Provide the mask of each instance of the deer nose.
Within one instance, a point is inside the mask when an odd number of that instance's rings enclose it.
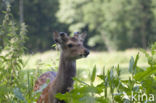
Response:
[[[85,50],[84,52],[84,56],[87,57],[89,54],[90,53],[89,50]]]

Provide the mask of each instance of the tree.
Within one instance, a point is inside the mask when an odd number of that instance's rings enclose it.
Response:
[[[19,0],[19,5],[16,1],[12,2],[12,12],[15,19],[19,24],[24,20],[24,21],[28,27],[28,31],[27,35],[29,39],[26,44],[27,49],[28,47],[29,52],[33,52],[46,50],[51,48],[52,42],[52,32],[55,31],[67,31],[68,26],[66,24],[60,23],[58,21],[55,15],[55,14],[58,9],[58,0],[48,0],[44,1],[40,0],[24,0],[23,4],[22,1],[23,0]],[[24,4],[24,8],[23,6]],[[20,9],[20,13],[19,11]],[[22,9],[23,8],[25,9]]]
[[[71,25],[69,27],[70,32],[71,31],[77,30],[81,30],[86,27],[90,28],[89,29],[89,32],[95,31],[94,34],[90,35],[92,41],[97,42],[93,44],[104,41],[103,42],[109,51],[113,49],[124,49],[132,47],[142,47],[146,48],[146,45],[153,39],[149,38],[154,34],[153,30],[154,30],[152,22],[154,21],[152,4],[152,0],[148,1],[148,0],[118,0],[119,1],[113,0],[82,0],[69,2],[69,0],[60,0],[60,9],[57,15],[57,16],[61,22]],[[67,12],[64,11],[69,11]]]

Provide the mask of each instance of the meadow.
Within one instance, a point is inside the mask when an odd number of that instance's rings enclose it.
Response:
[[[148,76],[152,74],[156,71],[151,68],[153,67],[149,67],[150,61],[149,63],[149,58],[146,54],[146,53],[150,53],[150,51],[145,51],[144,53],[139,49],[127,49],[129,50],[121,51],[105,52],[91,51],[89,56],[86,58],[84,58],[77,60],[77,75],[75,81],[74,90],[72,90],[69,94],[68,92],[64,94],[57,94],[56,97],[60,99],[64,100],[68,103],[104,103],[102,102],[109,103],[125,103],[125,102],[129,103],[133,103],[133,99],[131,99],[131,93],[133,90],[137,96],[139,92],[141,95],[143,90],[142,86],[146,87],[147,91],[147,93],[155,93],[155,90],[151,88],[153,84],[154,88],[155,86],[155,82],[149,79],[151,78]],[[34,75],[31,77],[35,77],[33,80],[35,79],[41,74],[47,71],[56,71],[57,73],[57,69],[59,64],[59,58],[60,54],[59,51],[50,50],[42,53],[31,54],[23,56],[26,65],[24,69],[23,70],[24,74],[27,70],[31,75]],[[141,82],[137,82],[144,80],[145,84],[141,84]],[[149,98],[144,98],[143,102],[144,101],[148,101],[148,99]],[[124,96],[127,95],[129,99],[128,99]],[[123,94],[124,91],[127,94]],[[149,100],[150,101],[154,101],[154,98],[153,100]],[[27,75],[24,76],[27,78]],[[39,70],[39,73],[35,73],[38,72]],[[131,58],[133,57],[134,59]],[[103,94],[104,91],[104,96]],[[76,95],[79,94],[81,95]]]
[[[152,46],[152,51],[142,51],[138,49],[131,49],[123,51],[104,52],[91,51],[88,57],[77,60],[77,74],[76,78],[72,78],[75,79],[74,88],[71,92],[67,92],[64,94],[57,94],[55,98],[66,101],[66,103],[104,103],[102,102],[109,103],[117,103],[115,102],[122,103],[129,101],[126,103],[133,103],[133,99],[131,99],[131,92],[133,91],[136,95],[144,93],[144,92],[148,94],[153,93],[154,96],[156,92],[155,87],[156,78],[154,73],[156,72],[155,67],[155,50],[156,44]],[[35,81],[41,74],[47,71],[53,71],[57,72],[58,67],[59,63],[59,58],[60,54],[59,51],[50,50],[45,52],[32,54],[25,54],[20,57],[17,56],[16,58],[8,56],[6,55],[13,55],[17,54],[16,51],[12,52],[4,53],[1,57],[3,71],[1,73],[3,80],[3,84],[1,84],[2,88],[6,89],[0,89],[1,93],[1,97],[0,101],[8,103],[15,101],[18,103],[30,103],[35,102],[39,98],[40,94],[47,84],[42,86],[40,90],[34,92],[33,89]],[[154,97],[148,101],[155,101]],[[147,101],[148,98],[144,98],[143,101]],[[130,98],[126,98],[125,96],[126,95]],[[142,85],[142,81],[144,82]],[[8,86],[7,88],[4,86]],[[7,95],[6,93],[7,90]]]
[[[91,51],[89,56],[86,58],[84,58],[77,60],[77,76],[82,78],[86,78],[84,80],[88,81],[87,80],[88,75],[90,74],[94,66],[96,65],[97,69],[97,74],[101,74],[103,70],[104,67],[106,71],[109,69],[111,69],[111,67],[116,66],[119,64],[121,71],[122,76],[121,79],[128,79],[128,72],[129,62],[132,55],[134,57],[138,54],[136,53],[140,53],[140,57],[138,62],[138,66],[142,67],[146,67],[148,65],[147,63],[147,59],[146,59],[144,54],[139,51],[141,50],[137,49],[131,49],[123,51],[122,51],[104,52],[106,51],[101,52],[95,51]],[[43,72],[50,71],[58,71],[56,70],[59,64],[59,55],[60,57],[59,51],[50,50],[45,52],[39,53],[31,54],[23,56],[23,58],[27,65],[25,66],[24,70],[33,71],[37,69],[39,69]]]

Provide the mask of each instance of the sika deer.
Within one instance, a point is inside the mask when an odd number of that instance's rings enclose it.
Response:
[[[54,40],[56,43],[56,44],[60,45],[61,50],[60,61],[57,76],[54,72],[48,72],[40,76],[38,80],[36,81],[34,90],[35,90],[39,89],[41,85],[45,83],[47,79],[50,79],[50,83],[48,85],[43,91],[37,103],[66,103],[63,101],[61,101],[55,98],[55,95],[58,93],[64,93],[70,91],[73,87],[73,82],[74,82],[72,78],[75,77],[76,73],[76,59],[82,58],[83,57],[87,57],[89,53],[89,51],[83,46],[83,42],[86,35],[87,34],[83,33],[80,36],[80,33],[74,33],[76,34],[72,37],[67,36],[67,34],[62,32],[60,33],[54,32],[53,35]],[[56,75],[56,77],[54,76]]]

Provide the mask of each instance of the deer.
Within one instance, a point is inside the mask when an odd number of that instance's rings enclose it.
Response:
[[[55,42],[60,48],[60,59],[59,63],[58,72],[57,73],[50,71],[43,74],[37,79],[35,83],[34,90],[35,91],[39,90],[42,85],[49,79],[50,81],[47,86],[48,87],[44,88],[41,94],[39,99],[38,99],[37,103],[65,103],[65,101],[62,101],[55,98],[55,96],[57,93],[61,93],[63,94],[67,92],[70,92],[73,88],[74,81],[73,78],[74,77],[76,76],[76,60],[85,57],[87,57],[89,54],[90,53],[88,49],[84,47],[83,43],[87,34],[85,33],[81,33],[77,32],[73,34],[75,35],[71,37],[66,34],[68,33],[63,32],[57,33],[59,32],[53,32],[53,38]]]

